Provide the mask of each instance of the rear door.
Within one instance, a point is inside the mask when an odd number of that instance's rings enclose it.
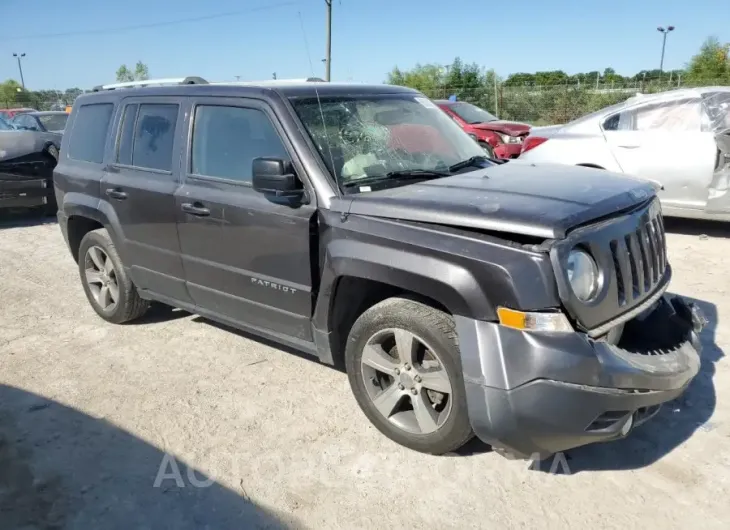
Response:
[[[706,130],[706,118],[699,98],[686,98],[669,101],[639,105],[608,118],[604,123],[604,133],[615,157],[625,172],[660,182],[665,188],[658,194],[666,207],[702,209],[707,201],[707,190],[712,179],[716,148],[713,135]]]
[[[273,200],[253,190],[251,180],[253,158],[268,156],[291,160],[300,178],[304,172],[284,131],[270,107],[260,100],[237,98],[193,98],[189,114],[192,123],[185,162],[183,186],[176,193],[178,226],[188,290],[200,309],[234,323],[311,341],[312,290],[311,233],[317,206],[283,199]]]
[[[130,98],[122,99],[114,126],[117,134],[101,184],[101,198],[118,218],[122,230],[125,266],[129,268],[132,279],[139,289],[148,290],[171,301],[193,302],[186,290],[176,223],[176,209],[174,193],[179,184],[180,172],[180,159],[184,141],[182,109],[180,98],[164,97]]]

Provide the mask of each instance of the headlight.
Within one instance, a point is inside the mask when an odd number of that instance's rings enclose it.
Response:
[[[570,252],[567,262],[567,267],[568,279],[572,289],[577,298],[583,302],[590,300],[595,295],[598,288],[599,276],[598,267],[595,261],[586,251],[579,249],[575,249]]]
[[[500,138],[502,139],[503,143],[508,144],[518,144],[522,143],[522,138],[520,137],[515,137],[505,134],[503,134],[499,133]]]

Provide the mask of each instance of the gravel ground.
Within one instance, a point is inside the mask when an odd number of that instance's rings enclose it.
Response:
[[[699,301],[712,322],[704,334],[703,370],[686,394],[625,440],[579,449],[537,466],[501,458],[476,442],[455,456],[433,457],[411,452],[390,442],[367,423],[350,392],[345,375],[304,357],[180,311],[157,308],[143,323],[123,326],[107,325],[95,315],[84,297],[75,266],[54,223],[7,219],[0,229],[0,529],[185,528],[488,528],[685,527],[726,528],[730,513],[730,364],[722,354],[729,346],[730,280],[723,262],[730,253],[730,230],[721,226],[671,223],[668,242],[675,274],[671,290]]]

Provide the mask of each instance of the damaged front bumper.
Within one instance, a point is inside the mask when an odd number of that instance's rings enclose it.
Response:
[[[8,179],[0,178],[0,209],[5,208],[28,208],[47,205],[52,202],[54,192],[52,184],[49,179],[43,178],[22,179],[18,178]]]
[[[625,324],[622,338],[617,344],[591,339],[585,333],[526,332],[491,323],[457,318],[470,419],[477,436],[497,449],[520,458],[542,457],[586,444],[620,438],[655,414],[660,405],[679,396],[699,371],[701,348],[699,334],[706,322],[698,307],[680,298],[665,295],[649,310]]]

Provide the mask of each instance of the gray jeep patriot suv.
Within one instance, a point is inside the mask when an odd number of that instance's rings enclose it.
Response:
[[[60,227],[78,267],[83,288],[93,309],[107,322],[121,323],[143,316],[151,301],[169,304],[309,353],[325,364],[344,366],[357,402],[370,421],[390,439],[415,450],[436,454],[454,451],[475,435],[505,455],[523,458],[540,457],[588,443],[620,438],[682,392],[699,370],[699,333],[705,322],[699,309],[680,298],[664,295],[670,280],[661,210],[653,184],[591,168],[532,165],[518,160],[498,164],[424,95],[406,87],[315,82],[208,83],[197,77],[153,86],[110,85],[79,97],[73,106],[54,176]]]

